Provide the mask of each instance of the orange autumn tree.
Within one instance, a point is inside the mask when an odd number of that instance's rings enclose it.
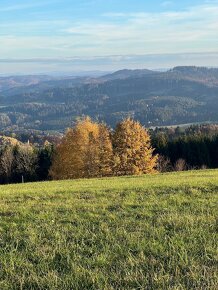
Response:
[[[109,176],[113,175],[113,164],[114,160],[113,155],[113,149],[110,131],[109,130],[106,125],[102,124],[100,124],[99,127],[99,135],[98,144],[99,152],[98,150],[99,158],[99,169],[98,176]]]
[[[114,156],[115,162],[114,167],[114,171],[115,175],[137,175],[151,173],[155,173],[157,164],[157,155],[153,155],[154,150],[151,146],[150,136],[147,131],[140,123],[129,118],[128,118],[118,124],[116,128],[113,136]]]
[[[113,161],[113,151],[112,144],[110,136],[110,133],[107,127],[103,124],[94,124],[98,125],[98,130],[96,135],[94,135],[92,131],[89,134],[89,140],[84,161],[85,172],[84,170],[85,177],[97,177],[110,176],[114,173],[112,171]]]
[[[56,151],[51,169],[50,174],[53,179],[61,179],[78,178],[89,177],[108,176],[112,174],[112,158],[113,154],[109,131],[105,125],[93,122],[89,117],[87,117],[77,122],[74,128],[68,130],[61,143],[57,146]]]

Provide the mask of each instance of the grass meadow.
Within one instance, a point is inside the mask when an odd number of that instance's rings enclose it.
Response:
[[[199,290],[218,289],[218,235],[218,170],[207,170],[176,173],[171,173],[148,176],[94,179],[86,180],[60,181],[0,186],[0,290],[28,289],[88,289],[92,290],[129,289],[195,289]]]

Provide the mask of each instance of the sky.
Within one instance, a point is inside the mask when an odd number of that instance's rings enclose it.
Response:
[[[4,74],[90,71],[99,70],[108,71],[126,68],[167,68],[178,65],[218,66],[218,0],[180,0],[176,1],[152,0],[30,0],[0,0],[0,75]]]

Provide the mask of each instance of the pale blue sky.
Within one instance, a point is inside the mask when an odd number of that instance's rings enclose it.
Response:
[[[200,0],[181,0],[177,1],[145,0],[37,0],[33,1],[21,0],[0,0],[0,74],[12,72],[26,71],[30,72],[68,70],[116,69],[126,67],[158,67],[185,64],[213,65],[218,66],[218,1]],[[174,55],[178,53],[178,58]]]

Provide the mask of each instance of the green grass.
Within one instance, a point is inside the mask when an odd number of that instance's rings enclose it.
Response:
[[[209,170],[136,177],[128,177],[104,179],[64,181],[0,186],[0,290],[9,289],[108,289],[203,289],[217,289],[218,284],[217,251],[218,241],[217,237],[218,223],[217,217],[218,207],[218,170]]]

